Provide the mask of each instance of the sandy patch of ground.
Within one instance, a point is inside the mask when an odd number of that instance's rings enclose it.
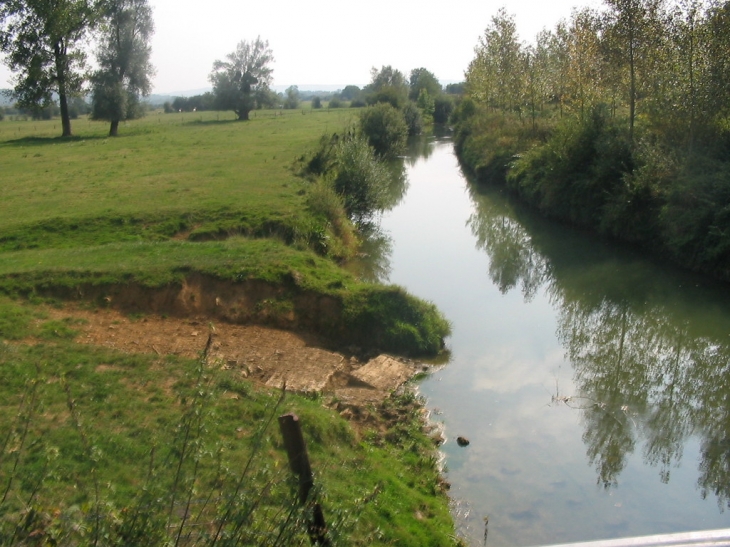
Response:
[[[152,314],[140,316],[128,316],[112,309],[100,309],[90,310],[68,304],[64,309],[48,309],[49,318],[58,320],[75,318],[73,329],[80,331],[75,340],[79,343],[106,347],[129,353],[155,353],[159,355],[173,354],[191,358],[201,357],[210,332],[213,336],[208,360],[211,365],[238,371],[242,376],[264,385],[299,392],[332,394],[341,410],[357,411],[371,405],[376,406],[414,374],[424,368],[420,364],[383,355],[364,363],[355,358],[322,349],[319,339],[314,336],[255,325],[240,325],[221,322],[212,323],[204,317],[189,318],[167,317]]]

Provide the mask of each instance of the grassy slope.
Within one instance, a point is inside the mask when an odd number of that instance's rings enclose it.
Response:
[[[0,338],[36,337],[35,346],[0,343],[0,499],[8,486],[7,498],[0,502],[0,545],[33,544],[90,544],[98,531],[108,539],[101,544],[130,544],[129,536],[141,530],[140,514],[152,521],[143,544],[158,545],[157,535],[164,539],[169,504],[175,507],[170,526],[179,526],[188,494],[193,496],[195,511],[187,530],[197,536],[203,522],[215,522],[223,512],[225,499],[234,499],[237,514],[225,529],[233,530],[247,501],[261,501],[244,524],[249,533],[258,535],[252,543],[263,544],[268,533],[294,535],[281,545],[308,544],[302,525],[281,515],[292,499],[291,479],[276,421],[263,430],[266,420],[288,411],[300,416],[325,515],[336,545],[451,545],[451,521],[445,496],[436,492],[437,477],[428,442],[414,425],[416,409],[407,410],[410,419],[387,434],[392,442],[384,443],[380,435],[358,436],[344,419],[323,407],[321,401],[290,395],[277,407],[278,392],[256,390],[235,372],[212,362],[200,377],[198,363],[172,356],[130,355],[73,344],[74,323],[47,320],[41,310],[0,297]],[[233,490],[253,452],[255,461],[245,474],[245,488],[238,499]],[[170,495],[179,463],[182,471],[175,501]],[[203,511],[198,511],[210,495],[216,500]],[[100,521],[89,518],[99,505]],[[30,497],[33,514],[23,510]]]
[[[350,121],[351,111],[287,112],[280,116],[265,111],[248,123],[232,123],[224,113],[154,115],[120,128],[120,138],[106,139],[107,126],[84,120],[74,123],[75,139],[56,139],[58,122],[0,122],[0,266],[0,291],[27,293],[35,285],[69,285],[90,279],[97,283],[131,280],[154,287],[175,281],[186,272],[198,271],[226,279],[246,277],[278,282],[294,269],[301,275],[301,288],[344,295],[353,287],[357,307],[372,294],[376,313],[387,293],[359,284],[331,263],[304,249],[312,222],[303,206],[305,184],[292,174],[291,163],[325,132],[337,131]],[[39,378],[43,405],[32,421],[33,449],[17,450],[8,444],[0,448],[0,483],[13,476],[13,460],[20,454],[23,471],[37,478],[48,453],[58,461],[34,503],[59,515],[75,502],[91,503],[88,481],[76,496],[67,497],[74,478],[97,468],[111,507],[130,507],[142,472],[139,467],[157,441],[169,446],[184,411],[180,394],[190,387],[195,364],[150,356],[124,356],[74,345],[73,326],[30,322],[38,313],[31,304],[3,299],[0,303],[0,340],[13,339],[32,331],[44,341],[33,348],[0,343],[0,422],[11,424],[28,379]],[[433,496],[435,476],[422,437],[410,431],[400,447],[382,444],[375,438],[360,444],[347,424],[316,404],[293,396],[287,408],[307,415],[311,448],[328,472],[323,489],[332,495],[327,514],[362,514],[355,524],[345,527],[348,543],[448,544],[451,525],[444,496]],[[221,372],[211,373],[210,392],[217,418],[205,446],[223,443],[233,452],[236,426],[243,419],[260,422],[271,399]],[[94,468],[95,451],[83,448],[61,388],[65,377],[88,429],[89,443],[105,454]],[[198,233],[276,235],[300,249],[285,245],[280,239],[254,240],[235,238],[218,242],[197,243],[183,238]],[[275,435],[268,434],[265,461],[280,467],[282,454]],[[13,499],[23,499],[34,484],[28,477],[12,482]],[[374,312],[351,312],[353,325],[366,327]],[[235,403],[224,394],[233,386],[244,394],[245,403]],[[368,504],[357,503],[380,483],[379,492]],[[2,520],[18,516],[5,504],[0,511]],[[111,365],[109,375],[98,374],[99,364]],[[246,454],[231,455],[233,463]]]

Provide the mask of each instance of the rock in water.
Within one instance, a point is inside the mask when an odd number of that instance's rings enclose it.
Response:
[[[468,446],[470,443],[470,442],[466,437],[460,436],[456,439],[458,445],[462,447]]]

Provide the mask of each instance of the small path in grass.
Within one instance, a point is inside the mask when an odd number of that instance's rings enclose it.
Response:
[[[409,360],[382,355],[366,362],[321,348],[325,345],[317,336],[255,325],[241,325],[218,322],[214,324],[204,317],[165,317],[156,315],[128,316],[112,309],[86,309],[68,303],[63,309],[47,308],[49,319],[59,320],[72,319],[73,328],[78,331],[75,342],[105,347],[128,353],[155,353],[159,355],[177,355],[189,358],[201,358],[210,332],[213,340],[208,354],[208,365],[231,370],[256,383],[274,388],[283,388],[296,392],[330,395],[338,410],[351,419],[367,419],[368,408],[377,407],[396,389],[421,370],[426,370],[425,366]]]

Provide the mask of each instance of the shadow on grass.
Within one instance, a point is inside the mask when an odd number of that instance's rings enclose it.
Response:
[[[17,139],[10,140],[0,143],[0,146],[14,146],[18,147],[27,146],[42,146],[78,142],[104,140],[110,138],[108,135],[93,135],[89,136],[77,136],[63,137],[59,136],[53,137],[38,137],[34,136],[24,137]],[[111,137],[115,139],[120,137]]]
[[[191,125],[212,126],[234,124],[240,123],[246,120],[231,119],[215,120],[199,120],[184,121],[184,125]]]

